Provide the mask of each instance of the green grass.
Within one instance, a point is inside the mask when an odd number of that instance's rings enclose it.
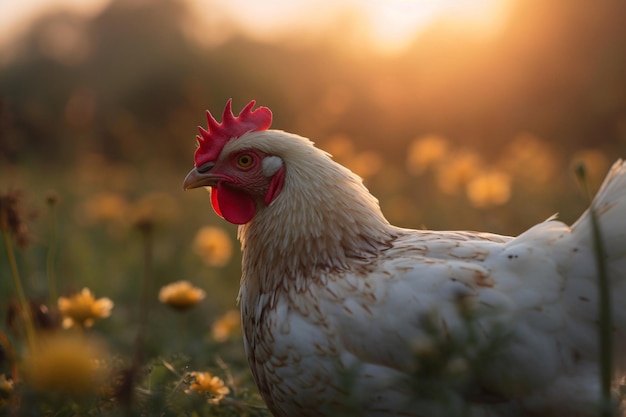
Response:
[[[11,182],[0,182],[0,194],[5,195],[19,185],[21,204],[14,208],[20,219],[27,245],[7,225],[3,226],[3,241],[0,247],[0,300],[2,319],[0,326],[0,374],[13,381],[12,389],[3,391],[0,383],[0,415],[43,416],[123,416],[146,415],[179,416],[269,416],[252,380],[243,349],[239,330],[222,342],[213,338],[212,325],[227,311],[235,308],[240,274],[240,258],[235,237],[236,230],[212,213],[207,195],[201,191],[184,193],[179,188],[184,173],[158,171],[148,167],[142,176],[128,174],[129,167],[107,166],[101,172],[93,167],[73,167],[46,177],[46,171],[31,167],[16,168]],[[428,213],[440,206],[454,207],[454,211],[440,210],[436,218],[415,217],[416,224],[396,224],[419,227],[418,222],[446,224],[452,229],[463,228],[458,222],[472,222],[468,228],[514,234],[539,221],[536,209],[527,213],[515,211],[519,200],[537,194],[548,215],[553,211],[567,211],[553,204],[561,198],[571,213],[581,212],[585,206],[572,204],[573,195],[551,197],[548,189],[516,189],[508,206],[474,209],[460,196],[445,196],[426,186],[417,203]],[[43,390],[28,378],[29,352],[50,334],[78,335],[105,348],[106,356],[97,364],[105,379],[79,395],[65,392],[53,383]],[[463,357],[460,346],[443,344],[436,361],[420,369],[415,375],[416,389],[423,392],[426,383],[436,381],[427,388],[445,393],[447,383],[464,388],[468,381],[465,375],[449,374],[450,364],[462,358],[471,370],[480,369],[481,355],[491,353],[492,346],[476,352],[477,357]],[[110,298],[114,304],[110,317],[98,319],[92,328],[62,330],[57,303],[58,297],[68,297],[88,287],[99,298]],[[209,225],[227,231],[233,251],[227,263],[220,266],[208,265],[194,249],[194,238],[200,228]],[[188,280],[206,292],[206,299],[187,311],[179,312],[158,301],[160,287],[179,280]],[[209,372],[222,380],[231,392],[217,403],[208,395],[189,390],[193,381],[192,372]],[[610,340],[603,340],[603,404],[610,404]],[[369,184],[384,206],[407,191],[399,187],[396,195],[387,195],[377,188],[381,180],[373,177]],[[611,323],[601,319],[600,341],[607,336]],[[598,254],[602,253],[600,234],[596,238]],[[599,415],[607,417],[612,411],[606,406]],[[470,213],[472,217],[457,218],[459,212]],[[428,182],[433,178],[425,177],[415,181]],[[611,311],[605,299],[601,305]],[[57,376],[65,379],[63,368]],[[599,255],[599,269],[604,259]]]
[[[3,205],[0,211],[10,210],[13,223],[2,221],[3,240],[0,246],[0,300],[2,320],[0,327],[0,375],[13,386],[0,385],[0,415],[41,416],[114,416],[147,415],[176,416],[269,416],[254,385],[243,350],[240,330],[235,329],[225,341],[216,341],[212,334],[212,325],[228,310],[235,308],[240,270],[234,230],[211,214],[207,194],[199,192],[195,195],[154,190],[143,193],[110,184],[104,187],[72,181],[64,182],[62,174],[49,181],[59,185],[51,205],[48,192],[24,172],[18,181],[29,184],[18,191],[0,190],[2,197],[15,195],[18,201],[12,206]],[[45,359],[53,343],[48,340],[51,334],[72,337],[79,333],[87,345],[76,344],[74,356],[79,357],[93,342],[101,347],[97,373],[76,376],[71,361],[65,368],[38,362],[36,371],[29,371],[33,351]],[[85,287],[89,288],[96,299],[109,298],[115,304],[109,317],[98,319],[92,327],[63,329],[57,303],[58,297],[70,297]],[[192,250],[196,229],[213,222],[226,230],[234,252],[225,266],[209,266]],[[180,312],[158,301],[159,289],[167,284],[185,279],[206,290],[207,298],[186,311]],[[218,402],[210,401],[212,395],[191,390],[192,372],[208,372],[222,380],[230,393]],[[127,204],[123,212],[100,217],[87,213],[89,202],[104,192],[120,197]],[[184,214],[176,197],[198,201],[201,209],[192,215]],[[65,386],[73,377],[80,388],[78,393]],[[58,363],[67,359],[52,356]],[[189,212],[193,213],[194,204],[189,204]]]

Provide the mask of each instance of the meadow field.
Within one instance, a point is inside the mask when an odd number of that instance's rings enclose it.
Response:
[[[443,22],[434,25],[400,52],[385,55],[347,38],[360,33],[359,21],[340,14],[322,36],[294,41],[293,34],[266,40],[241,32],[206,43],[196,41],[202,30],[189,31],[194,11],[183,2],[169,0],[161,3],[112,1],[88,18],[64,9],[51,9],[30,22],[29,29],[4,42],[5,56],[0,58],[0,314],[0,415],[40,416],[270,416],[256,390],[243,349],[237,303],[241,258],[235,227],[213,213],[207,191],[182,191],[182,181],[192,166],[198,124],[206,126],[205,109],[219,116],[227,99],[233,97],[236,110],[252,99],[274,111],[273,127],[306,136],[362,177],[390,222],[403,227],[486,231],[514,236],[557,213],[564,222],[573,223],[589,204],[589,193],[578,184],[573,170],[584,163],[590,190],[595,191],[612,163],[626,154],[626,35],[617,6],[604,2],[594,8],[566,6],[566,2],[510,1],[509,17],[497,34],[475,37]]]

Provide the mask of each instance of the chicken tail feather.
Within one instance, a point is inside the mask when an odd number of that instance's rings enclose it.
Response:
[[[600,229],[600,233],[609,262],[626,263],[626,161],[618,160],[611,168],[593,201],[590,207],[578,220],[572,227],[574,235],[581,241],[592,241],[592,227],[591,210],[597,217]]]

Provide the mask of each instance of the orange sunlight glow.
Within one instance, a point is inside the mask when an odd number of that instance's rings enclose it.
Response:
[[[322,36],[330,30],[342,37],[338,41],[357,49],[357,45],[369,45],[379,52],[388,53],[400,53],[419,35],[437,24],[448,24],[455,28],[471,30],[473,35],[490,35],[502,25],[511,0],[342,0],[321,2],[317,0],[275,0],[271,2],[258,2],[247,0],[184,0],[192,7],[195,28],[186,28],[198,41],[209,44],[220,43],[237,33],[243,33],[263,41],[271,41],[287,37],[298,42]],[[0,45],[7,42],[11,36],[24,31],[32,21],[33,17],[45,10],[62,7],[87,15],[94,15],[104,8],[111,0],[30,0],[25,2],[9,1],[0,1]]]
[[[377,49],[389,53],[400,52],[408,46],[413,39],[421,33],[438,24],[448,24],[461,29],[470,29],[474,35],[488,35],[497,30],[504,21],[506,6],[509,2],[505,0],[390,0],[383,2],[372,0],[368,0],[357,3],[365,15],[368,28]]]
[[[242,32],[261,40],[270,41],[296,32],[300,40],[325,33],[325,29],[330,29],[345,36],[344,42],[351,45],[363,45],[365,40],[379,52],[390,53],[401,53],[420,34],[437,24],[448,24],[461,29],[467,29],[478,35],[488,35],[499,29],[504,22],[510,0],[387,0],[383,2],[376,0],[343,0],[321,3],[317,0],[277,0],[270,2],[251,2],[247,0],[233,0],[226,2],[215,2],[211,0],[187,0],[198,13],[202,20],[210,19],[213,24],[218,20],[226,20],[233,23],[230,30]],[[337,25],[352,24],[356,22],[359,26],[355,34],[351,27],[337,29]],[[222,31],[229,29],[222,24],[220,29],[222,40],[229,36]]]

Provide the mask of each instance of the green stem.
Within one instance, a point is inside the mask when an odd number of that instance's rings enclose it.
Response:
[[[186,341],[186,332],[187,334],[186,327],[186,316],[185,312],[179,312],[179,324],[180,332],[179,349],[180,353],[185,351]]]
[[[47,253],[46,268],[48,282],[49,298],[49,306],[51,307],[57,304],[57,295],[55,269],[54,267],[57,245],[57,221],[56,210],[53,205],[50,210],[52,220],[51,223],[51,232],[49,248]]]
[[[139,313],[139,320],[138,329],[135,342],[134,365],[137,369],[140,365],[142,360],[142,347],[145,330],[147,326],[149,305],[149,300],[151,288],[152,277],[153,241],[153,232],[151,227],[140,228],[143,240],[143,269],[142,286],[140,298]]]
[[[593,205],[590,209],[590,213],[593,236],[594,250],[598,275],[599,297],[599,331],[600,353],[600,363],[602,398],[603,405],[601,416],[608,417],[612,416],[612,401],[611,403],[613,351],[612,353],[613,341],[613,333],[611,309],[610,284],[606,267],[605,248],[597,216]]]
[[[144,269],[142,289],[141,300],[141,306],[140,327],[145,329],[147,325],[149,309],[149,303],[152,279],[153,239],[153,234],[151,229],[143,231],[144,243],[144,250],[143,259]]]
[[[24,323],[29,348],[32,350],[35,345],[35,333],[30,307],[25,296],[20,277],[14,252],[10,237],[6,231],[2,228],[2,233],[4,240],[8,259],[12,276],[16,290],[18,299],[22,312],[22,316]]]
[[[612,313],[610,291],[610,284],[606,264],[606,253],[598,218],[589,189],[585,166],[580,164],[576,169],[576,174],[590,203],[589,213],[591,225],[594,251],[598,278],[599,304],[599,323],[598,327],[601,395],[601,404],[600,417],[613,417],[612,400],[613,358],[613,334]]]
[[[126,382],[130,388],[120,397],[121,402],[125,407],[125,415],[131,417],[135,415],[132,407],[133,397],[133,393],[137,391],[139,387],[135,387],[136,378],[139,372],[143,359],[143,346],[144,334],[147,324],[149,314],[148,309],[152,278],[153,242],[153,232],[151,224],[142,224],[137,226],[141,233],[143,248],[143,269],[142,284],[139,305],[139,315],[137,331],[133,348],[133,354],[131,366],[127,371],[125,376]]]

